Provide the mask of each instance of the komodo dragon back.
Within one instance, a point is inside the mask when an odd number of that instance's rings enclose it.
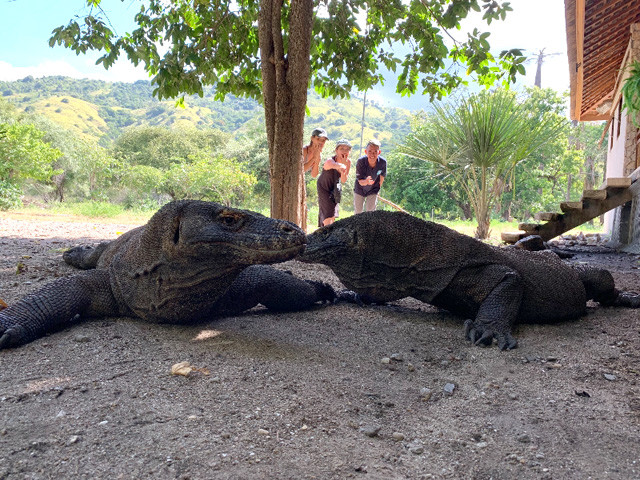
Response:
[[[447,286],[462,266],[473,264],[478,257],[493,255],[489,247],[471,238],[439,224],[421,220],[401,212],[376,211],[363,213],[341,220],[319,230],[308,236],[307,246],[300,260],[310,263],[323,263],[331,267],[346,287],[379,302],[392,301],[414,294],[416,287],[420,289],[422,299],[428,303]]]

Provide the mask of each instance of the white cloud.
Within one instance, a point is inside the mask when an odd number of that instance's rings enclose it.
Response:
[[[110,69],[106,70],[101,66],[94,64],[94,60],[85,59],[85,64],[82,72],[64,60],[52,60],[43,62],[34,66],[24,67],[16,67],[4,61],[0,61],[0,80],[5,81],[14,81],[29,76],[36,78],[47,76],[53,76],[57,75],[80,79],[84,78],[114,82],[118,81],[123,82],[134,82],[138,80],[148,80],[149,76],[142,67],[135,67],[129,62],[125,60],[116,62]]]

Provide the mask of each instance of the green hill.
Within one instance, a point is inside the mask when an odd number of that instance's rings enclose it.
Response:
[[[212,88],[205,89],[203,97],[191,96],[185,99],[185,108],[176,107],[174,100],[159,101],[152,96],[153,88],[149,81],[138,81],[134,83],[112,82],[55,76],[36,79],[32,77],[10,82],[0,82],[0,94],[23,111],[42,114],[63,127],[80,136],[93,139],[106,147],[127,127],[144,125],[167,126],[194,125],[198,128],[214,128],[233,134],[240,134],[246,124],[264,121],[262,106],[255,100],[235,97],[230,95],[222,102],[214,100],[215,92]],[[357,98],[345,99],[323,99],[310,91],[305,131],[309,132],[316,126],[324,126],[332,140],[347,138],[358,148],[360,141],[363,100]],[[411,113],[407,110],[395,108],[384,108],[372,102],[367,102],[365,113],[364,139],[376,136],[385,144],[397,142],[410,130]]]

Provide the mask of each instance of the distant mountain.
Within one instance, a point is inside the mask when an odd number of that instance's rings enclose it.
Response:
[[[213,128],[240,135],[247,124],[263,121],[263,109],[257,101],[228,95],[223,103],[215,100],[215,91],[210,88],[205,89],[203,97],[191,96],[185,98],[185,108],[176,107],[174,100],[159,101],[152,95],[153,89],[149,81],[138,81],[134,83],[112,82],[55,76],[39,78],[27,77],[21,80],[9,82],[0,82],[0,95],[24,111],[42,114],[76,134],[93,139],[107,147],[126,127],[143,125],[168,126],[193,125],[199,128]],[[305,131],[309,132],[318,125],[327,130],[331,140],[347,137],[357,148],[360,142],[363,107],[361,99],[323,99],[310,91]],[[410,130],[411,111],[403,109],[383,107],[368,101],[365,110],[364,140],[375,136],[386,144],[400,141]]]

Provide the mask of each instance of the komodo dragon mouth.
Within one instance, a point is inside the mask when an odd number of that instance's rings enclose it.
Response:
[[[302,244],[289,247],[277,248],[254,248],[256,247],[251,248],[227,243],[219,243],[219,245],[223,245],[228,249],[250,254],[253,253],[257,253],[278,256],[294,256],[303,251],[305,247],[305,244]]]

